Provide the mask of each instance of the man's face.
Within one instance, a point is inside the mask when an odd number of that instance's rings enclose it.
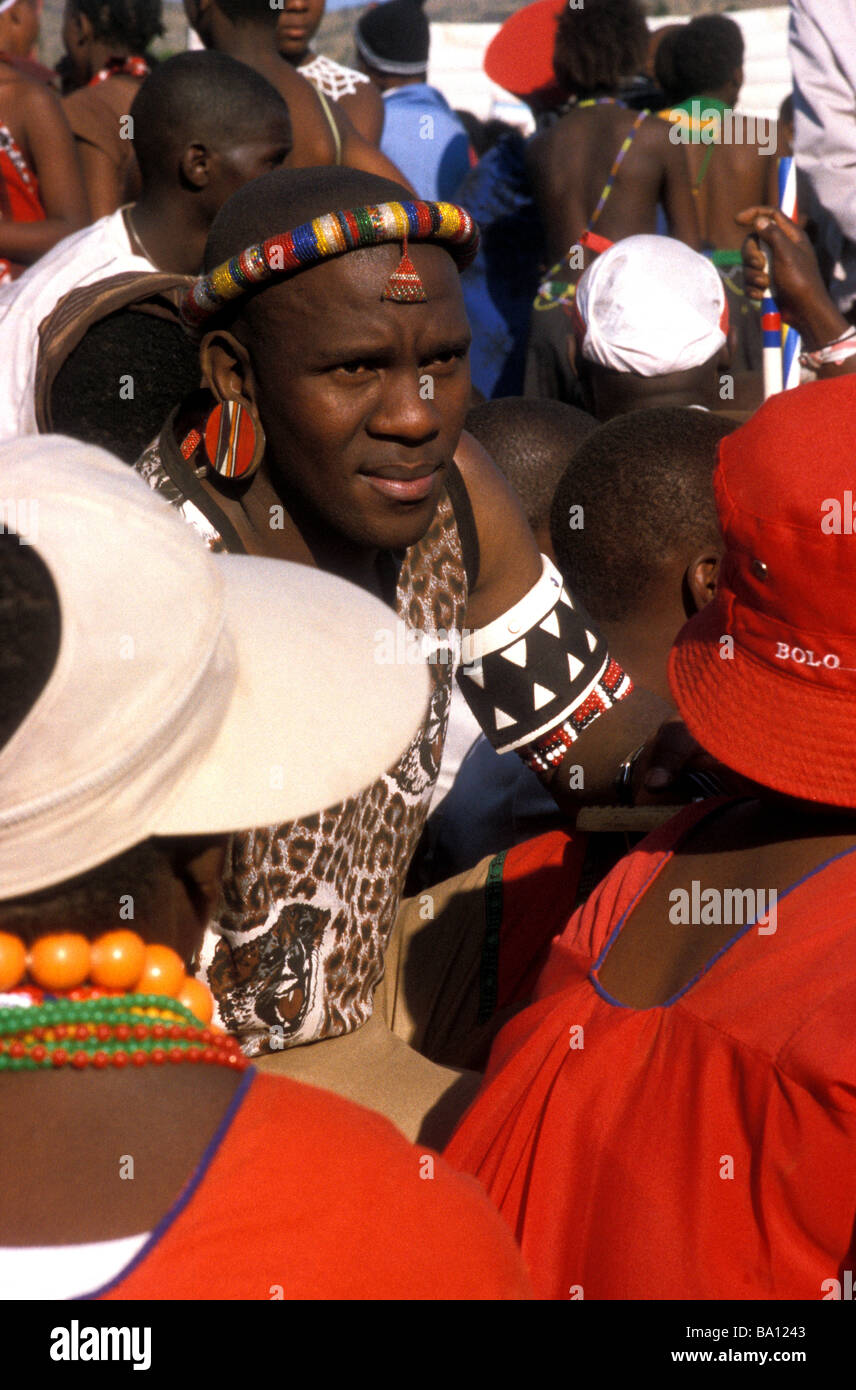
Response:
[[[454,261],[444,249],[429,245],[411,246],[410,256],[427,292],[427,303],[405,304],[382,300],[383,289],[401,257],[401,246],[392,244],[352,253],[314,268],[260,294],[249,306],[240,334],[248,348],[255,375],[256,399],[267,440],[266,460],[272,480],[286,503],[294,495],[327,525],[360,546],[388,549],[410,546],[425,533],[433,517],[447,468],[458,442],[470,399],[468,352],[471,337]]]
[[[290,59],[298,59],[302,57],[319,26],[324,13],[324,0],[283,0],[277,26],[277,44],[281,54]]]

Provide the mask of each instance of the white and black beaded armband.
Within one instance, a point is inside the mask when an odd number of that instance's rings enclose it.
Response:
[[[464,635],[458,678],[461,690],[487,738],[499,753],[514,751],[541,776],[550,776],[582,732],[601,714],[629,693],[633,685],[618,664],[610,659],[606,642],[582,607],[565,588],[561,575],[548,558],[542,555],[543,567],[539,581],[515,606],[486,627]]]

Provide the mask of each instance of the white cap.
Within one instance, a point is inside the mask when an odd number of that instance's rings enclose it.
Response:
[[[699,367],[711,360],[727,341],[728,311],[723,282],[712,263],[682,242],[668,237],[641,235],[619,240],[588,267],[577,284],[575,304],[580,323],[582,357],[609,369],[645,377],[655,377]]]
[[[208,553],[195,534],[131,469],[98,448],[56,436],[32,436],[0,444],[0,522],[4,531],[16,531],[43,558],[57,588],[62,630],[56,666],[34,706],[0,752],[0,899],[24,895],[82,873],[152,835],[213,834],[285,822],[336,803],[366,786],[396,762],[423,718],[430,688],[425,664],[379,664],[378,643],[401,624],[392,610],[362,590],[317,569],[278,560]]]

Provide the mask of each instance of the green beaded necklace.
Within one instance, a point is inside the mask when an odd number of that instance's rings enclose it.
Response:
[[[0,1006],[0,1071],[21,1071],[57,1069],[69,1064],[79,1070],[91,1065],[100,1070],[109,1065],[116,1066],[188,1062],[223,1065],[242,1071],[249,1065],[235,1039],[204,1027],[188,1008],[169,997],[144,994],[134,994],[82,1000],[57,1000],[30,1006]]]

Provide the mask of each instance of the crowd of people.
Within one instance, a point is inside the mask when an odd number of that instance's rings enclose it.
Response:
[[[805,1299],[840,1298],[856,1261],[856,773],[844,726],[856,708],[856,631],[851,617],[856,314],[849,264],[856,239],[856,92],[838,55],[856,40],[819,0],[791,0],[795,86],[776,123],[736,121],[746,49],[739,24],[717,12],[649,32],[642,0],[534,0],[503,23],[484,56],[486,74],[530,107],[533,135],[456,111],[429,78],[430,27],[422,0],[388,0],[359,12],[352,68],[323,53],[324,0],[183,0],[202,48],[155,60],[161,0],[68,0],[57,68],[36,62],[37,0],[0,0],[0,1173],[0,1296],[9,1299]],[[778,392],[764,368],[785,341],[781,323],[801,337],[801,384]],[[802,218],[781,206],[782,176],[796,159]]]

